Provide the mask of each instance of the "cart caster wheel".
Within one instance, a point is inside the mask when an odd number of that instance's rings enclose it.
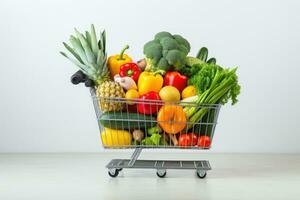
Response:
[[[117,169],[112,169],[108,171],[108,173],[110,177],[117,177],[119,174],[119,170]]]
[[[156,175],[161,178],[164,178],[165,177],[167,172],[165,171],[167,170],[157,170]]]
[[[202,179],[204,179],[205,178],[207,174],[206,171],[197,171],[197,176]]]
[[[117,169],[119,173],[121,171],[124,169],[122,168],[119,168]]]

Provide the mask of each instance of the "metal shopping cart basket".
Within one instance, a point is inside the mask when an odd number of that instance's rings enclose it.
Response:
[[[139,168],[156,169],[158,177],[165,177],[167,169],[186,169],[195,170],[198,178],[206,178],[206,172],[212,169],[208,160],[191,160],[187,161],[179,160],[137,160],[143,148],[155,148],[190,149],[205,150],[210,149],[220,109],[220,105],[216,104],[202,104],[175,102],[166,102],[159,100],[152,100],[142,101],[139,99],[111,98],[100,98],[96,96],[95,89],[91,88],[90,90],[94,106],[101,135],[102,143],[104,148],[116,149],[135,148],[134,152],[130,159],[112,159],[106,166],[108,169],[108,174],[112,177],[117,177],[120,171],[125,168]],[[182,120],[182,111],[185,109],[194,109],[201,110],[202,118],[197,122],[189,122],[190,119]],[[119,108],[118,111],[113,110],[106,112],[101,111],[103,106],[114,106]],[[148,108],[148,113],[144,113],[138,112],[138,106],[143,106]],[[203,145],[199,144],[199,137],[209,139],[209,143]]]

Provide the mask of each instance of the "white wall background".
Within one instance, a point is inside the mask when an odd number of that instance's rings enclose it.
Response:
[[[207,46],[211,54],[217,58],[219,63],[225,66],[240,66],[239,74],[242,91],[239,104],[233,107],[227,106],[222,108],[212,151],[221,152],[300,152],[299,108],[300,64],[299,56],[300,50],[299,1],[264,1],[258,0],[234,1],[150,0],[145,1],[137,0],[118,1],[114,0],[84,0],[79,1],[63,0],[38,1],[34,0],[0,0],[0,56],[1,60],[0,77],[0,152],[98,152],[102,150],[94,112],[88,90],[83,86],[73,86],[69,81],[70,75],[76,71],[76,67],[57,53],[63,49],[61,42],[67,40],[74,27],[84,30],[93,22],[98,29],[106,29],[108,40],[108,53],[118,53],[125,43],[130,44],[129,54],[137,60],[142,57],[142,48],[144,43],[152,38],[155,33],[164,30],[181,34],[188,39],[192,45],[191,54],[195,54],[200,46]]]

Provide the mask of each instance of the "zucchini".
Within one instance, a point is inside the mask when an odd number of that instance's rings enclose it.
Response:
[[[196,57],[201,60],[205,62],[206,62],[208,55],[208,49],[206,47],[202,47],[198,52]]]
[[[207,61],[208,64],[216,64],[216,59],[213,57],[208,60]]]
[[[105,112],[100,116],[99,121],[102,126],[106,128],[117,129],[122,129],[120,130],[129,129],[131,130],[136,129],[140,129],[145,130],[143,129],[148,128],[156,125],[156,118],[148,115],[139,114],[137,113],[117,112]]]

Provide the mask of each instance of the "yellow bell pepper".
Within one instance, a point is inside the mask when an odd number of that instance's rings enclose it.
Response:
[[[108,67],[110,71],[110,75],[112,79],[117,74],[119,74],[121,65],[131,62],[132,62],[132,58],[128,56],[128,55],[124,53],[129,47],[127,44],[122,50],[120,54],[117,54],[109,57],[107,63]]]
[[[158,93],[162,87],[163,85],[163,77],[159,74],[158,74],[151,72],[150,72],[145,71],[141,73],[138,80],[138,90],[140,95],[143,95],[151,91],[157,92]]]
[[[111,129],[109,128],[105,128],[101,133],[101,137],[103,145],[106,146],[127,146],[131,144],[132,136],[128,131]]]

